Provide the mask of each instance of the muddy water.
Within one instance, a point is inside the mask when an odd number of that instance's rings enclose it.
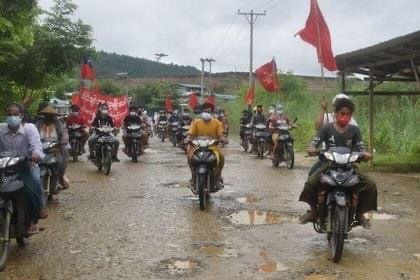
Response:
[[[225,189],[212,196],[211,203],[206,211],[199,211],[197,199],[187,187],[189,173],[183,153],[177,148],[172,148],[168,143],[152,142],[152,148],[146,151],[137,164],[131,163],[123,154],[121,163],[114,164],[109,178],[97,172],[91,163],[83,161],[69,165],[69,176],[73,181],[72,188],[57,195],[57,201],[50,204],[50,217],[41,223],[47,230],[31,239],[26,249],[18,249],[13,242],[7,269],[0,275],[0,279],[305,279],[313,280],[332,279],[417,279],[420,275],[420,218],[420,197],[417,177],[382,174],[371,174],[378,181],[380,212],[372,215],[372,230],[354,229],[346,242],[343,260],[337,265],[330,260],[325,236],[314,233],[311,225],[302,226],[297,223],[297,217],[307,209],[306,205],[296,202],[304,181],[311,161],[297,154],[296,169],[273,168],[268,160],[257,160],[241,151],[237,144],[230,145],[226,151],[226,166],[224,172]]]

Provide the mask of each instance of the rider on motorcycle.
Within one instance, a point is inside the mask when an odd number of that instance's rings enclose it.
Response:
[[[204,103],[202,106],[202,118],[193,121],[187,137],[185,140],[186,143],[190,143],[193,139],[202,136],[209,137],[221,141],[225,141],[223,133],[223,128],[221,122],[211,116],[214,109],[214,105],[210,103]],[[224,165],[224,155],[218,145],[214,145],[209,148],[213,151],[218,159],[216,176],[217,188],[223,188],[222,172]],[[194,179],[195,173],[194,167],[191,162],[191,158],[193,155],[195,150],[193,146],[189,146],[187,152],[188,162],[191,170],[192,176],[190,182],[193,186],[195,181]]]
[[[242,112],[242,116],[240,120],[240,137],[242,141],[244,137],[244,133],[246,129],[246,125],[250,124],[252,116],[248,110],[246,109],[245,108]]]
[[[276,160],[283,160],[281,159],[277,159],[278,154],[278,149],[282,148],[278,143],[279,134],[276,132],[276,128],[279,121],[283,121],[287,124],[289,125],[293,125],[290,119],[287,115],[284,114],[284,109],[282,105],[278,104],[275,109],[275,112],[271,114],[271,116],[269,120],[269,127],[273,133],[272,135],[273,147],[273,159]]]
[[[182,140],[183,134],[183,132],[182,127],[186,126],[190,126],[193,120],[189,112],[189,109],[184,109],[184,111],[182,115],[181,116],[181,123],[180,128],[177,133],[177,140],[178,142]]]
[[[354,103],[350,99],[342,98],[335,103],[335,115],[334,113],[335,122],[325,125],[318,131],[317,135],[311,143],[308,149],[308,155],[317,155],[317,148],[325,141],[327,150],[332,147],[346,147],[353,151],[358,151],[364,156],[364,160],[368,160],[372,159],[372,154],[368,153],[362,140],[362,136],[358,127],[350,124],[355,107]],[[369,227],[369,221],[365,218],[363,214],[369,211],[377,211],[377,190],[375,182],[372,180],[356,166],[356,169],[359,176],[360,182],[356,187],[355,192],[359,193],[357,209],[357,218],[361,225],[365,227]],[[320,168],[313,174],[309,176],[305,184],[304,189],[301,194],[299,200],[308,203],[312,210],[299,218],[301,223],[314,222],[318,216],[317,206],[319,194],[325,194],[325,187],[320,182],[321,173],[328,168],[328,163],[324,162]]]
[[[69,181],[65,174],[67,169],[69,154],[67,148],[69,144],[69,138],[67,130],[64,126],[62,122],[57,118],[58,114],[52,105],[49,105],[39,112],[39,115],[43,116],[43,119],[40,119],[36,124],[40,135],[41,141],[48,141],[57,140],[59,144],[58,150],[56,156],[59,168],[59,180],[64,189],[69,188]]]
[[[137,112],[138,112],[137,108],[134,104],[129,107],[129,112],[127,116],[123,119],[123,133],[122,138],[125,146],[124,148],[126,153],[128,150],[128,145],[129,145],[127,132],[127,128],[132,125],[137,125],[141,126],[143,122],[141,117],[139,116]],[[143,153],[143,150],[139,152]],[[143,148],[143,145],[140,146]]]
[[[261,105],[257,105],[256,108],[256,112],[252,118],[251,123],[251,127],[253,128],[254,126],[258,124],[262,124],[267,125],[267,121],[265,116],[263,113],[263,106]],[[254,137],[253,138],[253,151],[257,144],[256,143],[257,140],[256,137]],[[255,136],[255,132],[254,131],[254,136]]]
[[[107,104],[106,103],[102,103],[98,105],[98,110],[94,119],[91,125],[92,128],[109,127],[110,127],[114,128],[115,126],[113,120],[111,116],[109,116],[109,108]],[[95,159],[95,147],[97,140],[96,134],[94,133],[93,133],[91,138],[88,142],[90,154],[88,159]],[[112,153],[112,160],[116,162],[120,161],[117,156],[119,144],[118,138],[114,138]]]
[[[43,190],[39,176],[39,168],[35,163],[39,162],[44,157],[43,150],[38,130],[33,124],[28,123],[22,124],[23,113],[23,109],[18,103],[12,103],[7,106],[5,112],[7,116],[6,121],[7,125],[0,127],[0,152],[11,152],[18,156],[30,158],[33,163],[26,168],[22,168],[19,172],[20,179],[24,182],[24,193],[29,216],[29,225],[27,230],[28,234],[34,234],[40,232],[37,224],[39,219],[45,219],[48,215],[43,197]]]
[[[89,133],[84,129],[87,127],[87,122],[84,117],[80,114],[80,108],[79,106],[75,104],[71,106],[71,112],[69,116],[68,116],[66,120],[66,124],[67,128],[71,127],[73,125],[79,125],[81,128],[80,132],[81,134],[80,142],[82,149],[83,154],[85,151],[85,145],[89,137]]]

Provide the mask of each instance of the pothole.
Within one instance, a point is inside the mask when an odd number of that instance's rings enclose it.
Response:
[[[288,269],[286,266],[278,262],[272,260],[268,258],[268,256],[267,252],[263,251],[261,252],[260,253],[261,258],[262,256],[263,261],[260,265],[259,270],[261,272],[270,273],[282,271],[287,271]]]
[[[170,259],[167,268],[170,274],[181,274],[192,273],[192,272],[200,267],[199,261],[194,259]]]
[[[254,203],[260,201],[258,200],[261,200],[256,197],[252,195],[248,195],[244,197],[240,197],[235,200],[238,202],[244,204],[249,204]]]
[[[230,215],[228,217],[232,224],[239,225],[267,225],[274,224],[289,223],[297,221],[297,217],[290,216],[290,215],[275,213],[275,212],[256,210],[244,210],[237,212]]]
[[[212,256],[224,258],[238,257],[238,252],[234,249],[224,248],[223,246],[207,245],[205,246],[203,246],[199,249],[201,253],[202,253],[208,256]]]

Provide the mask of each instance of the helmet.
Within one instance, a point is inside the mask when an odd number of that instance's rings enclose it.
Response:
[[[345,94],[341,93],[337,94],[333,99],[333,104],[339,99],[344,99],[342,98],[346,99],[350,99],[350,97]]]
[[[281,104],[277,104],[279,105],[276,105],[276,109],[275,110],[278,114],[282,114],[284,109],[282,105]]]

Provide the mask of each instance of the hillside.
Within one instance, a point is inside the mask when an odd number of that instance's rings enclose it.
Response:
[[[114,53],[110,53],[99,51],[95,60],[94,61],[94,65],[98,77],[103,79],[106,78],[114,78],[117,73],[125,72],[129,73],[130,78],[147,78],[151,77],[155,78],[166,77],[176,77],[194,75],[199,75],[199,70],[193,67],[171,64],[165,64],[141,58],[137,58],[125,55],[121,55]]]

